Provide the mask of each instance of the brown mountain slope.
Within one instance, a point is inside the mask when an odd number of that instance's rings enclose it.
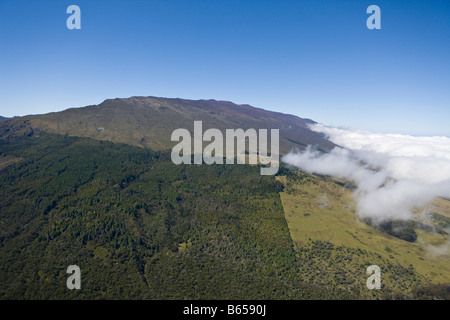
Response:
[[[18,137],[39,134],[39,132],[45,132],[78,136],[123,143],[150,148],[156,150],[170,149],[177,143],[170,141],[171,133],[178,128],[187,128],[192,134],[194,121],[203,121],[203,131],[209,128],[219,128],[225,135],[225,129],[280,129],[280,153],[288,153],[294,146],[301,149],[310,144],[316,146],[322,150],[327,151],[333,148],[334,144],[327,140],[322,135],[308,129],[307,125],[315,122],[291,115],[274,112],[246,105],[238,105],[231,102],[211,100],[191,100],[153,97],[133,97],[124,99],[108,99],[98,105],[70,109],[60,112],[16,118],[6,121],[2,121],[0,125],[0,137]]]

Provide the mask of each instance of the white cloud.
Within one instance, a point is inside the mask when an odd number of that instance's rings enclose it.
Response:
[[[358,202],[358,213],[361,218],[371,218],[375,221],[381,221],[387,219],[407,219],[411,217],[411,210],[416,207],[424,206],[438,196],[450,198],[450,139],[446,137],[418,137],[395,134],[381,134],[358,130],[328,127],[321,125],[313,125],[312,130],[323,133],[332,141],[343,148],[337,147],[327,154],[323,154],[309,147],[303,152],[292,152],[285,156],[282,160],[307,172],[329,175],[355,181],[358,186],[355,195]]]

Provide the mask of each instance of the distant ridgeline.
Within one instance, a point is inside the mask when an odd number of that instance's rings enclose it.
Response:
[[[238,105],[231,102],[211,100],[194,100],[148,97],[134,97],[125,99],[108,99],[100,104],[81,108],[74,108],[59,112],[22,117],[0,123],[0,137],[16,138],[38,135],[43,132],[74,136],[85,137],[122,143],[149,148],[156,151],[172,149],[177,143],[171,140],[172,131],[181,128],[187,129],[193,134],[195,121],[201,121],[204,129],[215,128],[221,131],[225,136],[226,129],[268,129],[278,129],[280,137],[280,154],[285,154],[293,148],[303,149],[308,145],[316,146],[319,150],[330,151],[335,145],[329,141],[321,134],[310,130],[308,125],[316,123],[309,119],[305,119],[292,115],[269,111],[247,105]]]

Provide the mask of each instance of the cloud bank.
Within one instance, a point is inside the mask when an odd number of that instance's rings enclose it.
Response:
[[[413,208],[422,207],[437,197],[443,197],[450,198],[450,139],[446,137],[419,137],[396,134],[383,134],[351,129],[346,129],[314,125],[311,130],[325,134],[332,142],[340,146],[333,149],[330,153],[324,154],[310,147],[301,152],[292,152],[281,158],[285,162],[295,166],[306,172],[333,176],[354,181],[357,185],[355,196],[357,200],[358,215],[363,219],[368,218],[377,223],[387,220],[406,220],[411,218]]]

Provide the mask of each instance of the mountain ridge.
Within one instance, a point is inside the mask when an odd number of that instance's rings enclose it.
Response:
[[[73,136],[87,137],[96,139],[122,143],[158,150],[170,149],[176,144],[170,140],[172,131],[179,128],[185,128],[192,132],[194,121],[202,121],[204,130],[208,128],[216,128],[223,131],[227,129],[280,129],[280,153],[287,153],[293,148],[302,149],[308,145],[315,145],[319,150],[329,151],[336,145],[329,141],[321,134],[311,131],[308,126],[317,122],[310,119],[306,119],[293,115],[271,111],[249,105],[211,99],[193,100],[177,98],[170,98],[134,96],[129,98],[122,98],[108,99],[97,105],[91,105],[79,108],[71,108],[61,111],[38,115],[32,115],[11,119],[0,124],[0,138],[19,138],[25,136],[37,135],[41,132],[45,132]]]

